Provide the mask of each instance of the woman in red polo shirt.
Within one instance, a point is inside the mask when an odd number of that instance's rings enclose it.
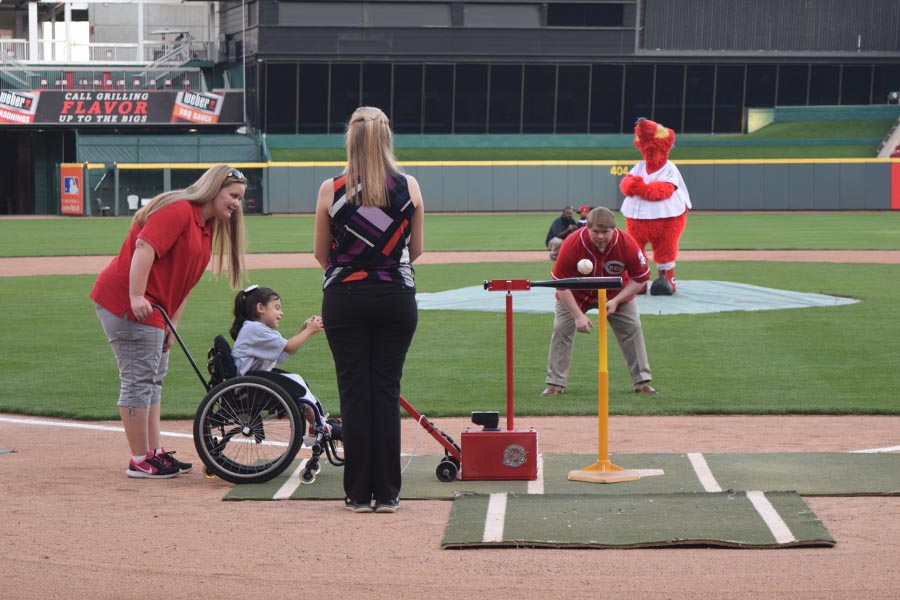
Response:
[[[118,254],[98,277],[90,295],[101,323],[116,356],[121,384],[118,406],[132,456],[125,474],[139,478],[167,478],[191,470],[191,464],[179,461],[162,447],[160,440],[160,417],[162,382],[166,372],[173,336],[159,312],[153,310],[152,305],[162,306],[176,326],[184,310],[189,293],[199,280],[212,259],[213,273],[221,274],[226,257],[230,266],[229,277],[232,288],[240,287],[244,272],[244,228],[241,204],[246,188],[246,179],[241,172],[226,165],[217,165],[204,173],[196,182],[185,189],[165,192],[155,197],[135,214],[130,230]]]

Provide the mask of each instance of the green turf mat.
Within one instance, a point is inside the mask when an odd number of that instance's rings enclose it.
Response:
[[[538,481],[456,481],[444,483],[437,480],[435,473],[440,457],[431,455],[415,457],[404,472],[401,498],[406,499],[451,499],[466,493],[485,494],[500,492],[525,495],[560,494],[612,496],[616,495],[681,493],[729,490],[795,491],[803,495],[900,495],[900,454],[822,453],[717,453],[693,455],[708,466],[711,479],[704,483],[687,453],[611,455],[612,462],[620,467],[637,470],[643,474],[639,480],[614,484],[598,484],[567,480],[569,471],[581,469],[596,463],[596,455],[551,454],[540,456]],[[342,470],[325,462],[316,481],[310,485],[299,484],[299,459],[281,476],[265,484],[237,485],[228,492],[224,500],[262,500],[285,499],[333,500],[342,498]]]
[[[748,548],[774,548],[804,546],[833,546],[835,541],[817,517],[796,493],[789,492],[722,492],[716,493],[628,495],[601,496],[593,495],[523,495],[507,494],[461,496],[455,500],[442,543],[443,548],[454,549],[487,547],[612,548],[633,548],[687,546],[706,546]]]
[[[792,490],[806,496],[869,495],[900,495],[900,454],[894,453],[871,454],[853,453],[714,453],[704,455],[711,471],[722,489],[739,489]]]

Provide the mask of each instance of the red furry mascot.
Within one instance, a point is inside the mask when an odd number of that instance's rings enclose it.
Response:
[[[644,159],[636,164],[620,183],[620,189],[626,197],[620,211],[626,218],[627,231],[643,250],[650,243],[653,253],[653,260],[657,266],[658,276],[649,289],[652,295],[672,295],[676,288],[674,272],[678,250],[678,242],[686,224],[687,212],[691,207],[689,195],[679,170],[667,157],[675,142],[675,133],[670,129],[647,119],[639,119],[635,126],[634,144]],[[645,287],[638,293],[646,293]]]

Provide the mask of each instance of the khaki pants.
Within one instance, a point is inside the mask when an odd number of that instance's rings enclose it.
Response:
[[[633,384],[652,380],[651,373],[642,331],[640,316],[634,300],[620,304],[617,312],[607,318],[607,323],[614,333],[630,375]],[[565,388],[568,380],[576,330],[575,319],[566,307],[557,299],[555,309],[554,324],[548,357],[546,384]]]

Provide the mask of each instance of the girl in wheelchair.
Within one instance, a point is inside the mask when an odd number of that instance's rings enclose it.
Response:
[[[283,316],[281,297],[271,288],[253,285],[237,293],[234,305],[234,321],[229,332],[235,343],[231,353],[239,376],[252,371],[268,371],[276,374],[280,385],[295,398],[305,413],[306,420],[311,426],[317,422],[316,412],[325,417],[321,404],[300,375],[276,369],[276,365],[284,362],[288,355],[294,355],[311,336],[324,330],[322,318],[318,316],[310,316],[290,339],[285,339],[277,330]],[[336,421],[329,419],[326,428],[340,427]]]

